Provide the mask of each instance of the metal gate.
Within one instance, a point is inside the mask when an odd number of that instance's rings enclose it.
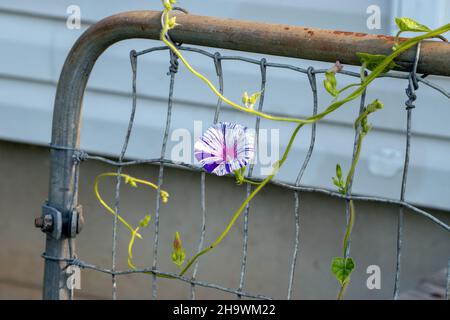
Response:
[[[158,189],[155,222],[155,235],[153,265],[146,269],[136,270],[116,270],[114,250],[113,265],[109,268],[99,267],[83,261],[75,256],[75,238],[82,226],[82,211],[77,198],[78,179],[80,163],[87,160],[102,161],[116,166],[119,174],[124,166],[146,163],[159,165],[158,186],[161,186],[165,166],[180,166],[199,172],[201,178],[203,226],[199,244],[199,251],[204,247],[205,233],[205,172],[199,167],[183,163],[178,163],[166,158],[166,146],[171,120],[173,89],[178,63],[177,58],[172,55],[170,73],[171,85],[168,101],[167,120],[160,158],[125,162],[124,158],[133,124],[136,105],[136,83],[137,61],[140,56],[169,48],[157,47],[138,52],[131,51],[131,61],[133,73],[133,105],[128,130],[120,157],[113,159],[91,155],[80,149],[80,124],[84,91],[92,69],[98,57],[110,46],[122,40],[136,38],[159,39],[161,27],[161,13],[152,11],[126,12],[109,17],[99,22],[86,31],[74,45],[66,60],[59,80],[54,109],[51,148],[50,185],[48,200],[44,206],[42,215],[36,222],[47,234],[45,258],[44,292],[44,299],[70,299],[73,293],[66,285],[67,277],[66,268],[71,265],[111,274],[114,286],[116,277],[132,273],[151,273],[155,284],[158,275],[166,275],[191,284],[194,298],[195,286],[203,286],[224,291],[239,297],[267,299],[271,298],[258,293],[248,293],[243,290],[247,259],[248,223],[249,204],[244,212],[244,239],[239,287],[234,289],[197,280],[197,266],[190,278],[158,270],[159,206],[162,198]],[[171,31],[171,36],[179,43],[183,43],[180,48],[210,58],[216,69],[221,92],[223,88],[222,60],[236,60],[261,66],[261,92],[265,90],[267,68],[289,69],[306,76],[309,81],[314,99],[311,112],[316,115],[318,107],[316,75],[325,73],[326,69],[305,68],[235,55],[231,56],[184,45],[189,44],[329,62],[335,62],[338,56],[341,63],[356,65],[360,64],[355,52],[382,54],[390,52],[393,41],[392,37],[251,22],[235,21],[187,14],[178,17],[181,27]],[[450,227],[431,214],[405,201],[405,193],[408,170],[411,130],[411,121],[418,85],[429,86],[450,100],[450,93],[416,73],[450,76],[450,49],[448,44],[426,41],[415,50],[410,50],[400,56],[397,63],[410,73],[389,73],[382,76],[398,79],[406,84],[407,92],[406,114],[407,119],[405,156],[401,189],[399,200],[355,195],[343,195],[336,191],[301,186],[301,180],[314,149],[316,126],[312,124],[310,146],[304,162],[299,168],[297,180],[293,185],[275,181],[270,182],[284,188],[295,195],[295,242],[289,276],[287,298],[291,299],[295,276],[294,272],[299,255],[300,212],[299,195],[303,192],[317,192],[340,198],[348,203],[349,200],[382,202],[399,206],[399,213],[397,241],[397,259],[394,298],[398,297],[398,285],[400,277],[404,209],[418,214],[449,232]],[[222,104],[219,99],[213,121],[218,121]],[[342,70],[344,76],[360,78],[359,74]],[[117,181],[116,206],[119,203],[120,177]],[[264,103],[264,93],[258,106],[261,111]],[[258,117],[255,124],[256,133],[260,129]],[[361,99],[361,109],[365,103],[365,94]],[[112,234],[116,236],[117,220]],[[253,187],[248,183],[247,195]],[[153,294],[156,299],[156,286],[153,286]]]

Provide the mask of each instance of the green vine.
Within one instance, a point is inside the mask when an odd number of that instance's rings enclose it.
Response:
[[[253,108],[262,93],[258,92],[250,95],[245,91],[242,99],[243,105],[234,102],[225,97],[212,83],[208,78],[192,67],[173,43],[168,36],[168,32],[178,26],[175,16],[169,16],[177,0],[162,0],[163,6],[163,27],[160,34],[160,40],[165,43],[191,73],[204,82],[221,100],[239,111],[274,121],[297,123],[297,125],[280,160],[275,163],[272,173],[261,182],[256,182],[245,178],[245,168],[234,171],[237,184],[250,183],[256,187],[239,207],[221,234],[208,246],[186,262],[185,255],[185,250],[182,246],[180,234],[176,231],[171,260],[181,269],[179,275],[183,276],[199,258],[220,244],[227,235],[247,205],[273,178],[285,162],[294,143],[297,134],[304,125],[316,123],[345,104],[360,97],[371,83],[382,74],[398,66],[394,61],[399,55],[415,46],[423,40],[437,37],[442,38],[442,34],[450,30],[450,23],[433,30],[408,18],[396,18],[396,22],[399,29],[392,51],[389,55],[377,55],[365,53],[356,53],[361,62],[361,77],[360,82],[351,84],[339,89],[336,74],[340,72],[342,67],[339,62],[332,68],[325,73],[324,87],[333,98],[331,104],[322,112],[308,118],[281,117],[258,111]],[[366,106],[354,122],[354,127],[357,133],[357,141],[354,158],[344,180],[340,164],[336,165],[336,177],[331,178],[333,183],[341,194],[350,196],[350,184],[356,170],[362,147],[363,140],[372,127],[367,123],[369,115],[383,108],[381,101],[375,100]],[[340,284],[338,299],[342,299],[350,280],[350,276],[355,268],[355,264],[352,258],[348,256],[348,248],[355,218],[355,210],[353,200],[349,200],[349,215],[343,241],[343,256],[332,258],[331,270]],[[141,238],[139,227],[133,228],[120,216],[120,221],[131,231],[132,237],[129,246],[129,264],[134,270],[134,266],[131,262],[132,256],[132,249],[135,237]],[[422,33],[415,37],[400,41],[400,34],[407,31]],[[353,88],[353,91],[343,98],[339,97],[345,92]],[[150,221],[149,217],[142,223],[141,227],[147,226]],[[111,213],[116,214],[113,210],[102,203]],[[131,182],[143,180],[132,178]],[[372,71],[366,75],[367,71]]]

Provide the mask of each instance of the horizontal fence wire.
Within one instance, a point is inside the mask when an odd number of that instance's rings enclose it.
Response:
[[[409,203],[405,199],[406,185],[410,155],[411,121],[417,89],[422,84],[432,88],[450,100],[450,92],[422,77],[418,77],[416,73],[418,61],[420,57],[420,45],[419,43],[413,70],[408,73],[399,73],[391,72],[380,75],[381,78],[392,78],[408,81],[406,93],[408,99],[405,104],[407,116],[405,157],[400,195],[400,199],[393,199],[353,194],[350,182],[347,194],[327,189],[302,185],[301,180],[307,168],[314,149],[316,133],[316,124],[312,124],[310,143],[296,180],[293,184],[272,179],[271,184],[293,192],[294,198],[294,241],[289,270],[287,299],[292,299],[295,282],[295,272],[300,251],[301,217],[301,192],[311,192],[339,198],[346,202],[346,218],[348,224],[350,200],[398,205],[399,209],[397,232],[397,254],[393,298],[398,298],[401,269],[401,257],[404,211],[406,209],[427,219],[450,233],[450,226],[430,213]],[[147,164],[159,165],[157,186],[162,187],[165,167],[181,168],[200,173],[200,207],[201,217],[200,234],[197,253],[204,248],[206,229],[207,208],[206,207],[205,178],[207,174],[199,165],[173,161],[165,157],[168,137],[170,129],[176,75],[178,70],[178,59],[170,50],[169,73],[170,78],[168,104],[160,158],[131,160],[126,159],[126,152],[134,123],[137,104],[136,82],[138,57],[154,52],[168,50],[164,45],[137,52],[133,50],[130,54],[132,74],[132,105],[128,127],[121,152],[117,160],[89,153],[83,150],[67,148],[63,146],[50,145],[50,148],[72,152],[74,161],[78,164],[84,161],[91,160],[99,161],[116,167],[119,175],[124,167]],[[157,276],[167,276],[191,284],[191,298],[196,299],[195,287],[199,286],[214,289],[235,295],[238,299],[242,297],[267,300],[272,298],[261,294],[248,293],[244,290],[248,251],[249,223],[250,203],[244,210],[242,255],[238,288],[234,289],[217,284],[197,280],[201,258],[195,264],[191,278],[158,270],[159,223],[160,193],[158,187],[155,213],[155,227],[152,268],[116,271],[117,237],[117,215],[114,219],[113,230],[112,268],[100,267],[80,260],[73,253],[68,257],[54,257],[43,254],[45,259],[67,262],[67,266],[71,265],[104,273],[111,274],[113,286],[112,298],[117,299],[116,276],[139,273],[153,275],[152,298],[157,299]],[[318,99],[316,75],[325,73],[328,69],[303,68],[288,64],[268,62],[265,58],[260,60],[236,55],[223,55],[217,51],[213,53],[200,48],[178,45],[179,50],[191,52],[211,58],[214,64],[219,85],[219,92],[224,93],[222,61],[239,61],[259,65],[261,78],[261,96],[259,101],[258,112],[263,110],[267,68],[287,69],[304,74],[308,79],[312,93],[312,116],[318,113]],[[116,182],[115,205],[115,213],[120,214],[120,176]],[[212,123],[217,123],[221,112],[222,100],[218,99]],[[259,143],[260,116],[255,119],[256,149]],[[253,163],[249,168],[247,177],[259,183],[261,178],[253,177]],[[342,70],[339,74],[360,78],[360,73]],[[358,140],[358,132],[361,128],[356,128],[353,155],[354,159]],[[366,92],[364,92],[360,101],[360,114],[364,109]],[[450,261],[449,261],[446,293],[447,298],[450,284]],[[246,195],[250,194],[252,190],[251,184],[247,184]]]

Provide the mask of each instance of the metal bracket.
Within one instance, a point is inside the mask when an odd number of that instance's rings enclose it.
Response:
[[[35,219],[35,226],[39,228],[44,232],[50,235],[55,239],[58,240],[63,237],[70,238],[74,238],[79,233],[80,233],[84,224],[84,220],[82,212],[82,206],[80,205],[76,206],[71,212],[67,212],[63,213],[51,206],[46,202],[42,207],[42,215]]]

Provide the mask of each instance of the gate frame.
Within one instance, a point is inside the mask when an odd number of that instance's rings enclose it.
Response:
[[[43,214],[39,223],[41,228],[45,216],[52,218],[50,231],[47,231],[45,257],[66,257],[70,251],[75,251],[75,235],[80,231],[81,221],[81,212],[77,204],[78,166],[75,154],[80,144],[80,133],[83,97],[90,74],[97,59],[108,47],[122,40],[139,38],[156,40],[160,38],[161,22],[161,11],[133,11],[110,16],[91,26],[75,43],[66,59],[59,79],[54,106],[52,129],[49,190],[48,201],[44,207]],[[177,17],[180,26],[170,32],[174,41],[188,44],[328,62],[339,60],[342,64],[360,65],[356,52],[364,52],[374,54],[390,54],[395,40],[390,36],[319,29],[277,24],[270,24],[192,15],[188,14]],[[450,76],[450,44],[433,41],[423,41],[421,48],[421,54],[417,72],[427,74]],[[67,285],[68,277],[63,259],[45,258],[43,299],[65,300],[70,298],[71,293]],[[410,70],[415,58],[415,50],[411,49],[400,55],[396,62],[404,70]]]

